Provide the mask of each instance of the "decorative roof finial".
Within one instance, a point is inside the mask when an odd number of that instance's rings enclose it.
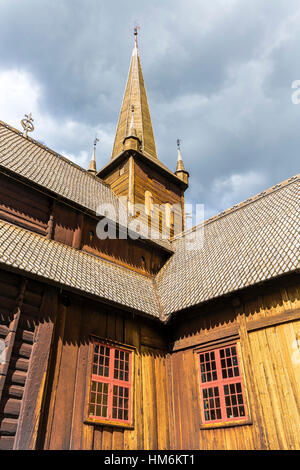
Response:
[[[183,160],[182,160],[180,144],[181,144],[181,139],[177,139],[177,168],[178,170],[179,162],[182,162],[182,165],[180,164],[182,167],[183,165]]]
[[[188,180],[189,174],[186,170],[184,166],[184,165],[181,153],[181,149],[180,145],[181,143],[181,139],[177,139],[177,165],[175,173],[177,176],[178,177],[187,184],[188,184]]]
[[[34,129],[32,114],[31,113],[27,114],[29,115],[25,114],[25,118],[21,120],[21,124],[24,130],[23,136],[26,138],[28,137],[28,132],[32,132]]]
[[[99,140],[96,134],[94,142],[94,151],[96,149],[97,143],[98,141],[99,143]]]
[[[94,140],[94,147],[93,154],[88,167],[88,171],[93,174],[96,174],[97,171],[96,166],[96,150],[97,142],[100,142],[96,134],[96,136]]]
[[[140,27],[136,24],[135,23],[134,30],[134,38],[135,48],[138,49],[138,38],[137,40],[138,34],[138,29],[140,29]]]

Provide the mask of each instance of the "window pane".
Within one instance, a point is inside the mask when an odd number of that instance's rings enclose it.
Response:
[[[205,418],[206,421],[210,421],[218,419],[221,419],[221,409],[219,395],[219,390],[218,386],[213,388],[207,388],[202,390],[203,396],[203,404],[205,412],[204,414]]]
[[[110,355],[110,348],[108,347],[102,346],[104,345],[99,346],[99,344],[95,343],[94,346],[93,368],[93,374],[96,375],[108,377],[109,373]]]
[[[96,382],[92,381],[92,385],[91,389],[90,400],[89,414],[92,416],[101,417],[106,417],[107,415],[108,390],[108,384],[104,384],[100,382]]]
[[[245,417],[245,411],[244,406],[237,406],[237,404],[244,405],[243,399],[243,395],[238,393],[238,390],[241,390],[241,382],[238,383],[230,384],[230,386],[224,386],[225,401],[227,418],[231,419],[232,418]]]
[[[236,347],[230,347],[232,348],[228,348],[220,349],[220,353],[221,361],[222,376],[224,379],[229,378],[241,376],[240,375],[238,364],[237,354]]]
[[[128,420],[129,406],[129,399],[128,401],[129,394],[129,390],[127,387],[115,386],[113,388],[113,415],[114,419],[124,420]],[[126,410],[126,414],[127,418],[125,418],[125,412]]]
[[[214,351],[203,354],[200,354],[199,357],[200,362],[201,378],[201,382],[204,383],[213,381],[217,380],[217,371]]]
[[[115,358],[119,357],[119,361],[115,359],[114,364],[114,378],[118,380],[125,381],[129,382],[129,373],[128,375],[130,357],[129,353],[125,352],[121,350],[116,350],[115,353]],[[116,353],[118,353],[117,355],[116,357]]]

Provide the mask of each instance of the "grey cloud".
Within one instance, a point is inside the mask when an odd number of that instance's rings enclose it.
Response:
[[[176,163],[176,138],[181,136],[183,158],[191,176],[187,197],[191,202],[205,202],[208,216],[225,208],[225,204],[234,204],[298,172],[300,106],[291,104],[291,82],[300,78],[300,72],[297,59],[300,42],[300,33],[295,24],[287,28],[288,38],[281,38],[282,31],[299,9],[297,0],[256,0],[248,2],[216,0],[211,7],[206,1],[194,0],[153,0],[149,2],[115,0],[109,3],[96,0],[78,1],[29,0],[25,1],[0,2],[0,42],[5,45],[0,56],[0,70],[14,67],[30,71],[44,89],[42,108],[56,119],[72,119],[94,129],[98,126],[113,137],[128,71],[132,44],[132,27],[135,20],[142,26],[140,37],[141,57],[159,155],[162,161],[174,170]],[[76,142],[68,139],[63,148],[61,139],[52,135],[47,145],[78,155],[85,150],[88,154],[91,148],[88,133]],[[110,157],[109,141],[100,149],[102,163]],[[236,181],[245,181],[242,186],[234,186]],[[222,186],[223,198],[218,190],[218,184]],[[247,174],[251,176],[247,185]]]

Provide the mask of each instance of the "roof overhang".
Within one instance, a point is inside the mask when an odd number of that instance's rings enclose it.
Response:
[[[102,169],[97,172],[97,176],[102,179],[104,178],[120,164],[131,156],[140,161],[145,162],[151,167],[157,170],[162,175],[172,179],[173,183],[177,185],[183,190],[187,190],[188,185],[185,183],[173,173],[162,163],[157,159],[152,158],[146,154],[133,150],[125,150],[113,159],[108,162]]]

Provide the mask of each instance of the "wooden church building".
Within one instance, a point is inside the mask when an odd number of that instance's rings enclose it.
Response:
[[[300,175],[295,176],[213,217],[191,230],[185,229],[184,196],[189,177],[179,150],[176,171],[171,171],[158,158],[136,40],[111,157],[101,170],[97,171],[94,153],[87,171],[28,136],[28,125],[23,133],[0,120],[0,449],[132,449],[199,449],[203,450],[240,449],[300,449],[300,258]],[[99,211],[99,207],[122,208],[132,222],[137,215],[132,208],[140,203],[139,223],[129,236],[124,236],[124,219]],[[98,224],[106,220],[113,222],[117,236],[112,238],[99,237]],[[159,234],[170,232],[168,237],[151,237],[146,229],[152,221]],[[202,244],[191,249],[190,242],[202,232]]]

